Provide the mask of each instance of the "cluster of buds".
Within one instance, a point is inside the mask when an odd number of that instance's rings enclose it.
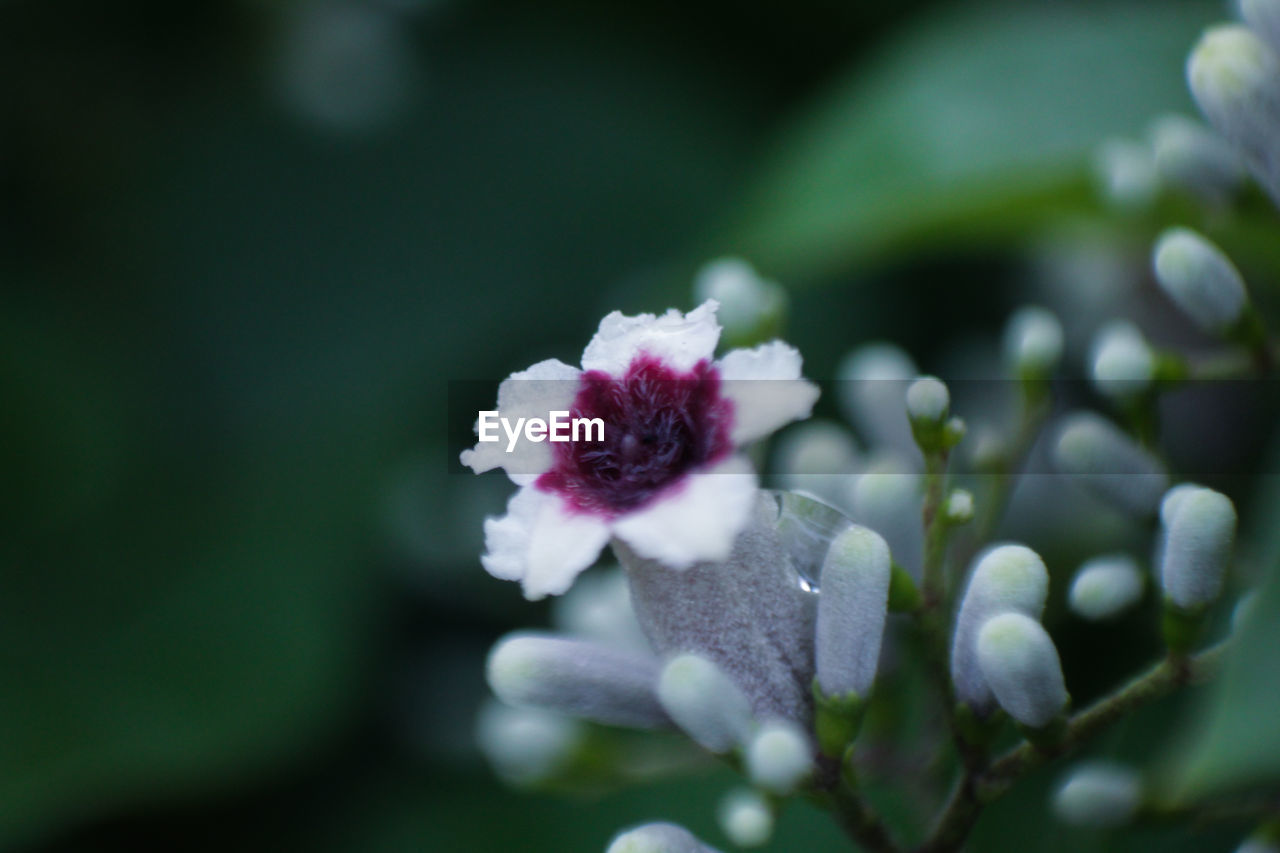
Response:
[[[461,457],[476,472],[502,467],[519,488],[504,517],[487,520],[485,566],[494,577],[521,582],[528,598],[564,594],[553,633],[520,632],[500,639],[489,656],[487,677],[498,701],[481,716],[481,741],[508,779],[529,784],[564,773],[591,738],[587,725],[680,732],[687,751],[724,760],[743,774],[744,785],[725,794],[716,813],[725,838],[739,847],[764,845],[785,799],[801,793],[832,807],[855,840],[881,850],[900,848],[862,798],[866,712],[875,706],[878,685],[909,650],[922,648],[948,706],[944,716],[964,774],[929,849],[958,850],[954,824],[1002,792],[1015,772],[1075,749],[1111,711],[1108,700],[1073,718],[1061,658],[1043,619],[1055,573],[1031,546],[996,539],[1015,472],[1032,451],[1053,410],[1055,375],[1073,357],[1120,418],[1080,408],[1057,415],[1040,444],[1054,472],[1111,508],[1133,530],[1154,534],[1151,559],[1108,548],[1080,565],[1064,595],[1070,612],[1088,621],[1117,619],[1134,610],[1150,584],[1159,590],[1169,671],[1185,676],[1206,635],[1209,611],[1227,588],[1237,520],[1231,498],[1205,486],[1180,482],[1152,439],[1158,396],[1197,374],[1192,359],[1154,344],[1132,318],[1104,322],[1087,353],[1070,352],[1058,317],[1038,305],[1017,310],[1003,330],[1004,378],[1022,406],[1016,429],[981,424],[965,449],[966,422],[953,415],[952,390],[892,343],[866,343],[848,354],[837,369],[835,403],[846,422],[807,419],[819,393],[802,375],[799,352],[773,338],[785,321],[786,293],[739,260],[722,260],[704,268],[694,289],[703,304],[689,313],[605,317],[577,368],[550,359],[512,376],[499,388],[499,410],[520,416],[559,410],[604,421],[603,441],[521,447],[505,455],[481,443]],[[1280,0],[1242,0],[1246,21],[1208,31],[1187,63],[1191,89],[1213,129],[1174,115],[1155,121],[1148,141],[1110,142],[1098,157],[1108,195],[1128,205],[1143,202],[1163,186],[1178,187],[1215,210],[1232,203],[1250,173],[1280,201]],[[1173,226],[1153,243],[1151,269],[1160,290],[1203,334],[1264,366],[1273,347],[1236,264],[1204,235]],[[1107,828],[1135,820],[1152,807],[1141,776],[1129,768],[1095,759],[1074,768],[1053,796],[1052,809],[1067,824]],[[653,822],[622,832],[607,847],[611,853],[706,853],[713,849],[681,826]],[[755,443],[798,420],[773,445],[776,491],[761,487]],[[1014,729],[1025,741],[998,763],[990,751]],[[578,577],[607,546],[620,566]],[[758,345],[714,357],[721,337],[735,345]],[[971,471],[959,470],[957,447],[968,450]]]

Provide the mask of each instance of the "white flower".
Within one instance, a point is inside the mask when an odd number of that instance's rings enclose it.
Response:
[[[801,357],[796,350],[778,341],[712,358],[722,329],[716,319],[717,303],[711,299],[686,315],[672,309],[662,316],[608,314],[583,353],[581,370],[553,359],[512,375],[498,389],[498,411],[510,424],[522,417],[549,420],[553,412],[570,412],[570,418],[598,418],[604,423],[604,439],[552,443],[527,440],[482,442],[461,454],[461,462],[478,473],[500,467],[522,488],[511,498],[506,516],[485,521],[486,551],[481,563],[497,578],[521,581],[527,598],[564,593],[613,536],[642,556],[678,569],[728,558],[734,539],[749,519],[758,482],[751,464],[734,450],[810,413],[819,391],[800,377]]]
[[[1104,761],[1093,761],[1082,764],[1071,770],[1053,796],[1053,810],[1062,821],[1073,826],[1099,828],[1119,826],[1130,821],[1142,803],[1142,785],[1140,777],[1130,768]]]

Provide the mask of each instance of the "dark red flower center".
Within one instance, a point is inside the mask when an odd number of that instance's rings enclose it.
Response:
[[[675,483],[690,470],[721,459],[731,453],[730,430],[733,414],[733,402],[721,396],[719,372],[705,359],[684,374],[645,354],[639,355],[620,379],[598,370],[582,374],[580,387],[571,409],[570,418],[600,418],[604,423],[603,440],[553,443],[553,467],[536,481],[536,487],[563,495],[570,507],[582,511],[612,517],[638,508]]]

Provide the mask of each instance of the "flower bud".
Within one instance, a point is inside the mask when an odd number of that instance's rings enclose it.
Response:
[[[1153,264],[1157,281],[1168,296],[1189,317],[1206,332],[1222,335],[1228,333],[1242,321],[1248,302],[1243,280],[1231,261],[1217,247],[1195,232],[1185,228],[1171,228],[1164,232],[1155,246]]]
[[[607,849],[606,853],[718,853],[714,849],[704,844],[687,830],[677,825],[669,823],[650,823],[623,832],[616,836]]]
[[[1241,184],[1245,175],[1244,166],[1237,152],[1220,136],[1201,124],[1185,116],[1173,114],[1158,119],[1152,126],[1151,134],[1157,171],[1161,179],[1172,185],[1177,186],[1210,203],[1221,204],[1228,200]]]
[[[482,706],[478,716],[476,736],[478,746],[499,775],[512,784],[534,784],[547,780],[566,765],[584,738],[583,723],[570,717],[535,708],[515,708],[490,699]]]
[[[845,500],[848,480],[860,468],[860,456],[856,442],[848,430],[836,423],[819,419],[811,419],[793,427],[779,437],[775,444],[773,463],[781,489],[808,492],[827,502],[838,504]]]
[[[1130,822],[1140,806],[1142,798],[1141,781],[1138,775],[1128,768],[1108,762],[1088,762],[1073,768],[1054,794],[1053,809],[1058,818],[1065,823],[1078,827],[1099,828],[1115,827]]]
[[[891,563],[889,547],[880,535],[864,527],[853,525],[833,540],[822,569],[816,628],[815,650],[818,684],[828,696],[842,696],[851,693],[865,699],[870,692],[876,673],[887,610]]]
[[[1197,488],[1193,490],[1179,489],[1171,490],[1162,507],[1162,548],[1160,568],[1161,582],[1168,600],[1183,610],[1196,611],[1213,602],[1220,593],[1230,558],[1236,525],[1236,513],[1231,501],[1225,495],[1206,488]]]
[[[617,648],[650,654],[652,650],[637,621],[631,603],[628,582],[624,572],[618,566],[605,570],[586,573],[578,578],[565,595],[553,599],[551,604],[552,624],[558,633],[593,641]]]
[[[1038,729],[1048,726],[1065,708],[1069,698],[1064,683],[1058,653],[1051,639],[1039,622],[1021,613],[1007,612],[992,617],[980,629],[977,646],[979,663],[984,676],[1001,707],[1014,719],[1028,727]]]
[[[906,404],[909,417],[913,420],[935,425],[941,423],[949,412],[950,399],[948,389],[942,381],[932,376],[924,376],[911,383],[906,392]]]
[[[723,328],[726,340],[736,344],[751,344],[778,336],[786,317],[788,301],[786,292],[778,284],[761,278],[748,262],[735,258],[724,258],[707,263],[696,276],[694,287],[695,302],[700,304],[711,298],[720,303],[717,317]]]
[[[1156,373],[1156,356],[1137,327],[1126,321],[1113,321],[1102,328],[1094,340],[1091,357],[1091,379],[1100,393],[1113,399],[1124,400],[1138,395],[1149,389]]]
[[[1153,515],[1168,484],[1168,478],[1161,463],[1109,421],[1091,412],[1076,412],[1064,418],[1059,428],[1053,447],[1053,460],[1058,470],[1073,477],[1083,486],[1110,503],[1134,515],[1142,516]]]
[[[1105,141],[1097,150],[1094,157],[1094,169],[1101,193],[1114,206],[1124,209],[1144,208],[1153,200],[1159,189],[1158,177],[1152,152],[1146,145],[1125,139],[1114,138]]]
[[[1280,55],[1280,0],[1240,0],[1240,8],[1242,16],[1249,26],[1270,48],[1275,54]]]
[[[513,706],[542,708],[606,724],[644,728],[662,727],[671,723],[653,693],[658,671],[656,658],[610,647],[588,641],[528,633],[517,633],[501,639],[491,651],[487,663],[487,679],[497,697]]]
[[[968,705],[977,715],[987,715],[994,708],[994,697],[978,659],[978,640],[980,630],[989,619],[1001,613],[1015,612],[1037,619],[1042,612],[1047,595],[1049,579],[1044,563],[1034,551],[1021,545],[1005,544],[989,547],[976,558],[957,618],[951,653],[951,672],[957,702]]]
[[[1084,563],[1076,574],[1069,591],[1069,604],[1072,611],[1085,619],[1096,621],[1112,618],[1138,602],[1142,596],[1143,586],[1143,574],[1131,558],[1122,554],[1099,556]]]
[[[719,754],[726,753],[747,742],[754,727],[751,707],[747,698],[729,676],[709,660],[694,654],[683,654],[671,659],[661,671],[657,690],[662,706],[679,727],[696,742],[710,751]]]
[[[727,794],[720,803],[717,814],[721,829],[735,846],[748,848],[761,846],[771,839],[774,828],[774,814],[768,803],[759,793],[746,789],[737,789]]]
[[[813,751],[807,736],[795,723],[780,720],[765,723],[751,740],[746,753],[747,770],[752,783],[772,793],[782,795],[789,794],[811,773],[813,765]]]
[[[1046,378],[1054,371],[1062,357],[1064,336],[1062,327],[1056,316],[1045,308],[1029,306],[1021,309],[1012,315],[1005,328],[1003,346],[1005,359],[1016,376],[1023,379]]]
[[[949,524],[963,524],[971,521],[974,515],[974,499],[972,493],[963,489],[955,489],[948,496],[944,504],[944,516]]]
[[[903,401],[906,387],[920,374],[910,356],[899,347],[888,343],[871,343],[858,348],[846,356],[837,369],[837,399],[847,420],[854,425],[865,444],[875,450],[890,449],[915,455],[916,449]]]
[[[887,542],[894,561],[904,567],[917,582],[922,572],[924,540],[921,522],[924,496],[923,479],[902,461],[883,458],[854,480],[849,501],[851,519],[879,533]]]
[[[1250,168],[1275,199],[1280,201],[1280,155],[1276,151],[1280,136],[1280,60],[1275,52],[1248,28],[1238,25],[1220,25],[1207,30],[1191,53],[1187,65],[1187,76],[1194,98],[1209,121],[1223,136],[1240,150]],[[1259,9],[1251,11],[1257,18]]]

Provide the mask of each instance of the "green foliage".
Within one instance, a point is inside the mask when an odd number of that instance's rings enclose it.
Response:
[[[1152,117],[1165,110],[1192,110],[1181,72],[1188,46],[1202,27],[1222,12],[1218,2],[1163,4],[1016,4],[959,10],[923,21],[868,62],[861,61],[796,118],[781,138],[738,213],[717,240],[747,255],[773,274],[802,278],[842,271],[870,256],[922,246],[957,245],[971,240],[1028,236],[1050,216],[1095,207],[1087,176],[1090,154],[1108,134],[1141,134]]]

